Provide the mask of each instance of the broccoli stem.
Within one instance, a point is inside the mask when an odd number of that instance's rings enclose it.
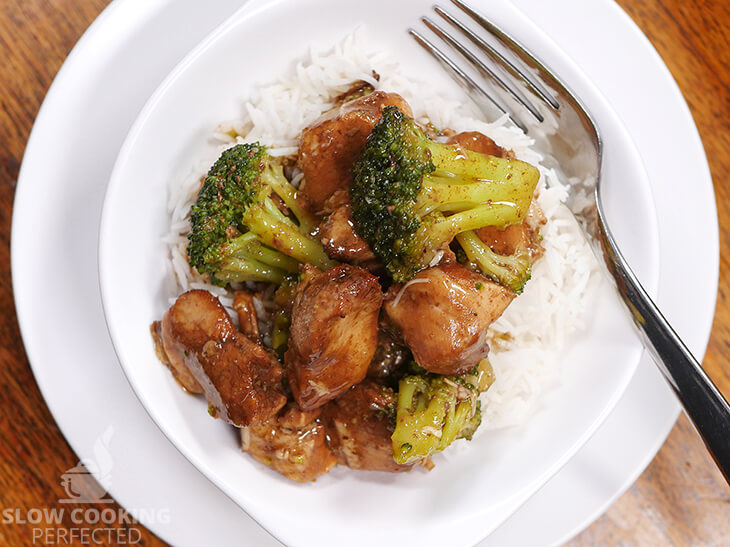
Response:
[[[518,294],[523,292],[524,286],[531,276],[531,267],[529,253],[523,248],[519,246],[513,255],[501,255],[495,252],[472,231],[467,231],[457,235],[456,239],[466,254],[469,261],[477,265],[483,274],[496,282],[508,287]]]
[[[255,233],[263,243],[303,263],[309,263],[323,270],[333,267],[337,263],[328,258],[322,246],[316,241],[306,236],[296,227],[281,218],[263,205],[259,204],[248,208],[244,215],[243,222],[251,232]]]
[[[524,215],[513,203],[507,202],[500,202],[481,205],[445,217],[436,223],[444,226],[439,228],[446,233],[454,235],[465,231],[477,229],[484,226],[494,226],[501,228],[521,222]]]
[[[440,444],[446,447],[459,437],[462,430],[465,426],[471,416],[472,408],[467,401],[457,405],[449,405],[440,441]]]
[[[445,212],[461,211],[483,204],[509,204],[515,214],[505,221],[511,223],[521,222],[528,209],[539,178],[539,171],[527,163],[516,160],[487,156],[469,151],[457,145],[442,145],[424,137],[421,142],[429,150],[435,170],[424,175],[415,210],[422,215],[436,209]]]
[[[438,251],[442,249],[453,239],[463,232],[474,230],[484,226],[496,226],[501,227],[516,223],[512,220],[522,217],[510,203],[492,203],[490,204],[482,205],[448,216],[444,216],[438,211],[433,212],[423,218],[422,222],[414,237],[410,252],[420,257],[421,264],[429,264]],[[401,281],[401,272],[397,270],[392,272],[394,279]]]
[[[270,165],[262,175],[263,180],[269,185],[298,219],[301,230],[310,235],[318,225],[317,219],[305,209],[301,207],[297,199],[297,193],[285,177],[283,173],[283,168],[279,165]]]
[[[506,211],[510,211],[505,219],[505,224],[511,224],[521,222],[529,208],[534,188],[533,181],[527,178],[517,178],[510,184],[503,181],[484,180],[473,183],[454,182],[426,177],[414,210],[422,216],[436,210],[446,213],[465,211],[478,206],[502,207]]]
[[[282,359],[288,346],[289,332],[291,321],[291,316],[286,310],[280,309],[275,312],[271,338],[272,347]]]
[[[437,178],[444,176],[449,178],[460,177],[468,182],[479,181],[509,181],[513,176],[522,177],[528,177],[537,181],[539,174],[533,166],[522,161],[487,155],[471,151],[459,145],[445,145],[432,140],[424,135],[421,144],[429,150],[431,160],[436,170],[427,176]]]
[[[405,464],[426,456],[435,451],[439,443],[439,438],[448,401],[444,392],[437,392],[435,397],[429,402],[427,398],[428,383],[422,376],[410,376],[402,379],[399,383],[397,406],[398,413],[396,427],[392,437],[395,462]]]
[[[271,335],[272,346],[278,357],[283,362],[285,354],[288,348],[288,343],[291,320],[291,311],[298,283],[294,277],[289,277],[282,283],[276,291],[274,296],[275,312]]]
[[[255,233],[248,232],[229,241],[226,245],[226,254],[232,257],[243,259],[251,259],[262,263],[267,266],[273,267],[294,274],[298,272],[298,261],[260,243]]]
[[[266,265],[255,260],[233,257],[229,257],[222,261],[219,270],[214,273],[214,282],[224,284],[231,282],[258,281],[263,282],[282,283],[288,274],[284,270]]]
[[[298,225],[293,220],[283,213],[270,197],[263,197],[260,202],[267,214],[276,220],[282,222],[295,229],[298,229]]]

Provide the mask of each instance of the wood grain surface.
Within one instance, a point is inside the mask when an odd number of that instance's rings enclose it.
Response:
[[[12,508],[23,514],[36,507],[59,508],[59,476],[78,461],[53,420],[36,385],[23,348],[15,315],[10,277],[9,246],[12,205],[18,171],[31,126],[50,83],[73,45],[106,4],[107,0],[0,0],[0,307],[2,314],[0,321],[0,545],[28,545],[34,541],[32,524],[3,524],[4,509]],[[730,545],[730,492],[686,419],[681,417],[662,449],[637,482],[601,517],[569,545]],[[655,46],[676,79],[690,107],[705,145],[715,185],[723,251],[730,239],[730,3],[726,0],[618,0]],[[730,308],[727,301],[730,288],[729,252],[722,252],[717,312],[704,366],[726,396],[730,396]],[[121,527],[127,538],[145,546],[164,543],[137,523],[123,522]],[[76,525],[67,514],[57,529],[56,541],[71,537]],[[118,544],[125,538],[101,533],[91,538],[102,544]],[[83,525],[101,531],[108,525]],[[113,502],[106,507],[119,510]]]

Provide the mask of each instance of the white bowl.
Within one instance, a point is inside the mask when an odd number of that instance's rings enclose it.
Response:
[[[258,85],[276,79],[307,53],[310,44],[328,47],[363,22],[374,41],[398,55],[408,75],[429,74],[435,85],[451,85],[441,69],[404,32],[431,8],[426,0],[399,3],[375,0],[365,8],[331,0],[284,0],[276,2],[253,1],[192,51],[157,90],[138,117],[121,150],[107,191],[100,234],[99,262],[102,296],[109,330],[124,371],[143,405],[168,438],[195,466],[276,537],[289,545],[394,544],[406,541],[426,545],[471,545],[493,530],[567,462],[603,421],[620,397],[636,368],[642,349],[608,282],[601,284],[589,328],[574,339],[565,350],[563,383],[543,398],[543,407],[526,425],[479,436],[464,449],[442,454],[434,471],[391,474],[336,469],[313,484],[296,485],[241,453],[234,428],[208,417],[204,401],[184,394],[155,356],[148,325],[162,315],[169,304],[161,291],[166,273],[167,250],[160,237],[168,230],[166,206],[169,183],[190,170],[194,158],[209,156],[208,137],[218,122],[238,117],[242,100]],[[476,6],[540,55],[577,92],[597,120],[605,142],[604,174],[608,219],[627,257],[652,294],[657,280],[658,248],[654,209],[642,163],[625,129],[597,90],[554,44],[504,0],[473,2]]]

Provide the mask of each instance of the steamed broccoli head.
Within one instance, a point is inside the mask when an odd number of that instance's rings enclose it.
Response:
[[[188,253],[190,265],[202,272],[214,273],[224,256],[224,244],[232,235],[246,232],[241,213],[251,202],[256,192],[258,180],[265,155],[265,148],[257,145],[252,145],[232,148],[225,150],[209,171],[193,207],[190,219],[192,230],[189,236]]]
[[[521,222],[528,210],[539,176],[537,169],[524,162],[488,156],[469,151],[458,145],[445,145],[429,139],[413,120],[404,115],[394,105],[383,108],[382,117],[371,133],[361,154],[353,167],[353,182],[350,190],[355,224],[358,234],[367,240],[395,281],[406,281],[431,261],[437,251],[445,247],[458,233],[486,226],[504,227]]]
[[[258,143],[237,145],[224,151],[208,172],[191,213],[191,232],[188,237],[188,256],[190,265],[202,273],[210,273],[214,281],[224,284],[231,281],[268,281],[281,283],[286,276],[298,272],[298,263],[310,263],[325,270],[334,264],[326,255],[320,243],[310,235],[316,223],[309,213],[298,204],[295,190],[284,176],[282,166]],[[271,199],[275,194],[286,207],[287,214]]]
[[[404,377],[399,383],[395,430],[392,435],[393,457],[398,464],[412,463],[444,449],[458,438],[470,439],[481,422],[481,411],[477,388],[458,377],[447,377],[436,375],[414,375]]]
[[[395,279],[401,270],[410,270],[405,263],[414,250],[414,235],[423,223],[415,208],[420,191],[422,179],[435,170],[427,149],[422,146],[423,133],[394,106],[383,109],[381,121],[374,128],[360,157],[353,167],[353,183],[350,190],[354,217],[358,233],[371,244],[375,253],[386,265]]]

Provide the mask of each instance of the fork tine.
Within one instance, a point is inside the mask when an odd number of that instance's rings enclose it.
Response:
[[[527,128],[511,109],[503,105],[478,84],[437,47],[413,28],[409,28],[408,33],[425,49],[446,67],[450,72],[456,81],[461,85],[469,92],[475,92],[485,98],[503,114],[507,114],[514,123],[523,131],[527,132]]]
[[[519,43],[473,9],[460,0],[450,0],[454,4],[468,15],[485,30],[497,38],[501,43],[514,52],[523,61],[528,65],[536,68],[551,81],[558,81],[550,70]],[[464,31],[479,47],[486,47],[485,52],[495,54],[494,59],[515,77],[521,80],[535,93],[555,110],[559,110],[559,104],[553,96],[548,92],[536,81],[530,78],[485,42],[447,13],[437,6],[433,8],[441,15]]]
[[[481,74],[506,91],[519,103],[523,105],[532,115],[538,122],[542,123],[545,119],[535,107],[518,89],[514,89],[508,85],[483,62],[448,33],[427,17],[422,17],[423,23],[437,35],[454,48],[473,65]]]
[[[474,98],[474,93],[489,101],[497,110],[503,114],[507,114],[514,123],[523,131],[527,132],[527,128],[518,116],[509,107],[489,93],[457,65],[442,51],[426,38],[413,28],[409,28],[407,32],[427,51],[445,66],[456,81],[469,92],[471,97]]]

